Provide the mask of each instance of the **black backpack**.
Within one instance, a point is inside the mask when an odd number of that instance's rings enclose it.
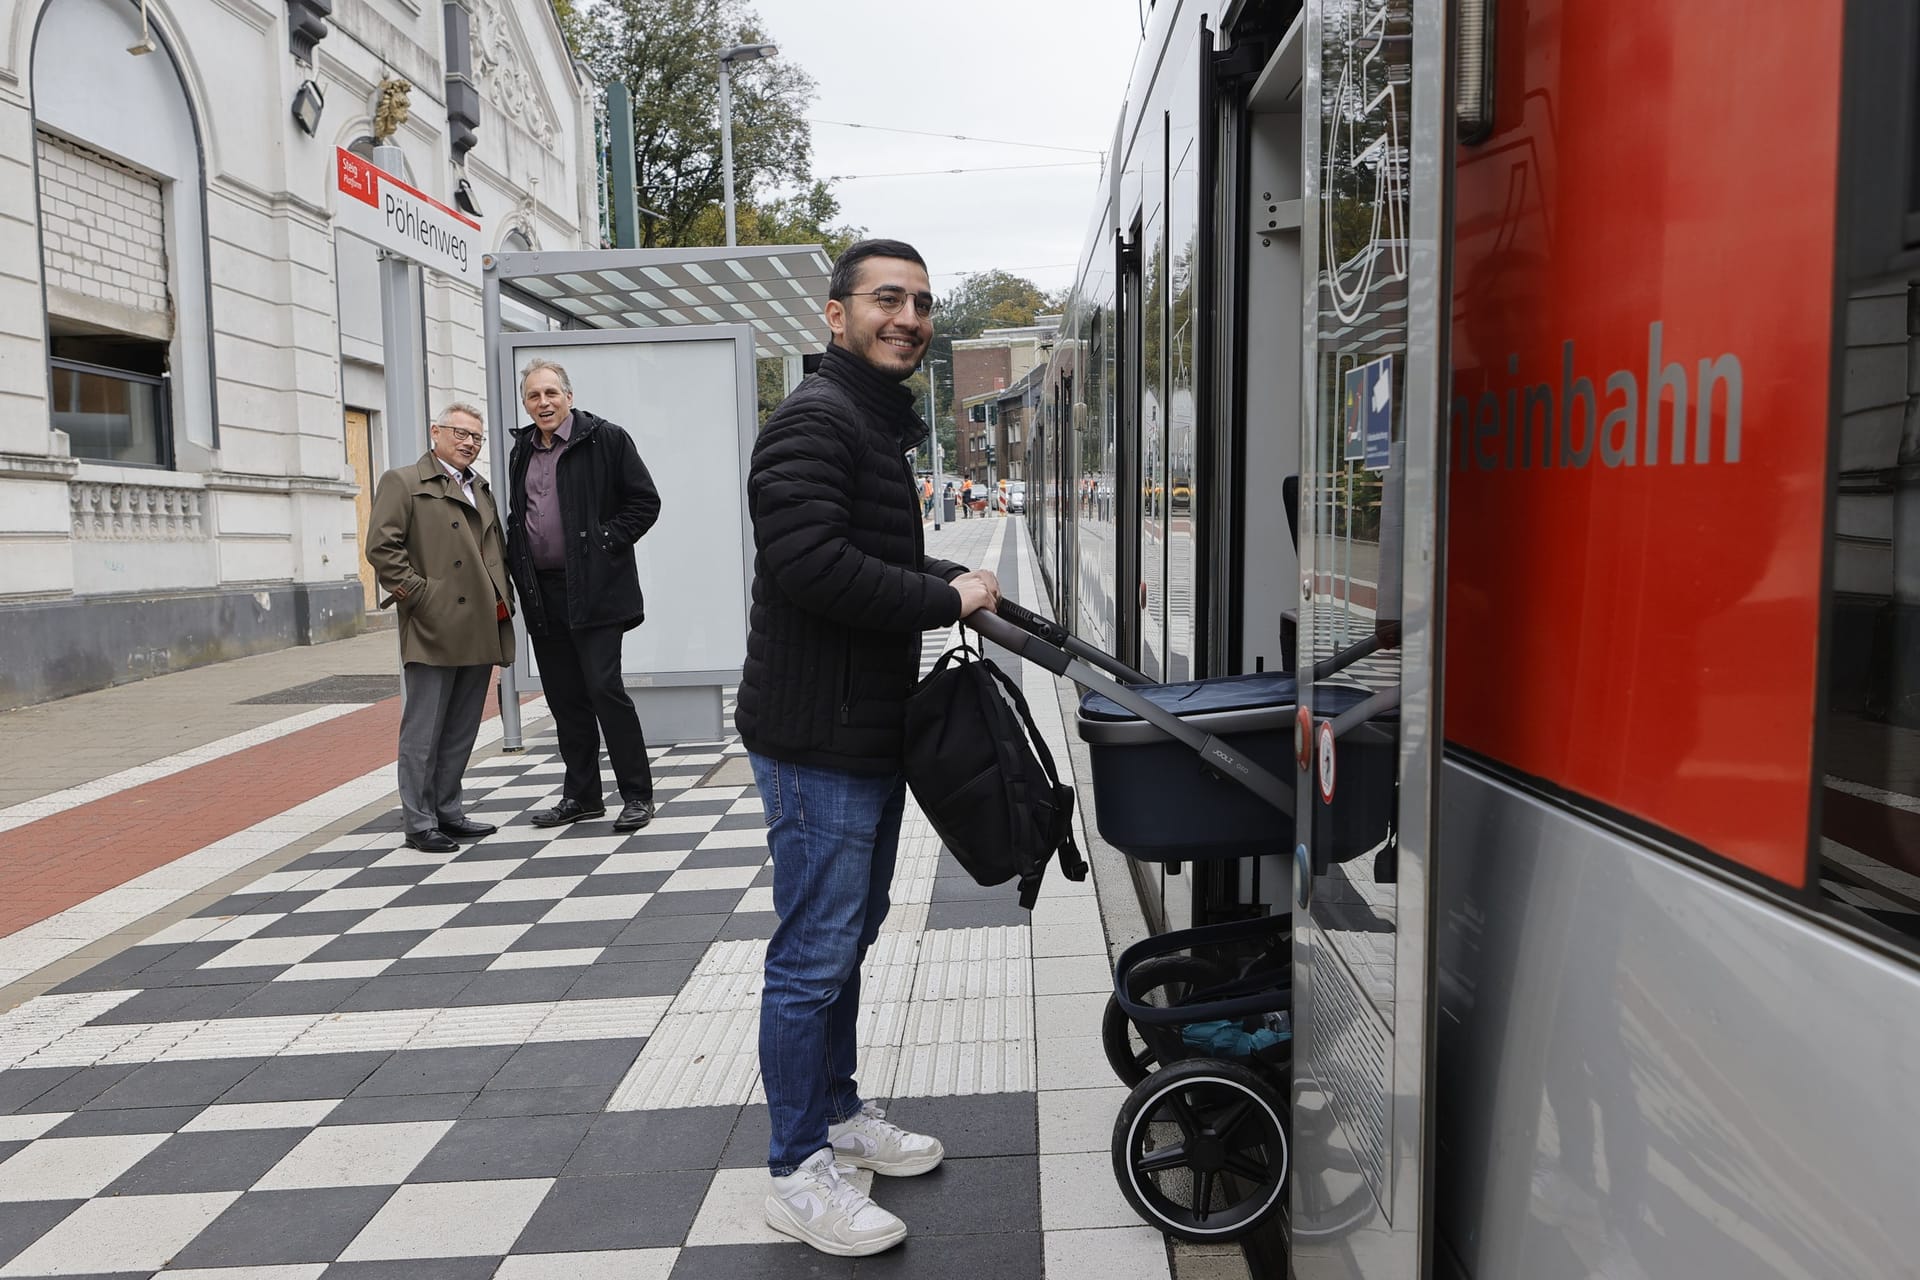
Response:
[[[1032,909],[1049,859],[1058,851],[1062,871],[1071,881],[1085,880],[1086,866],[1072,838],[1073,788],[1063,784],[1017,684],[965,642],[946,653],[907,699],[904,773],[913,794],[944,843],[978,884],[995,885],[1018,878],[1021,906]]]

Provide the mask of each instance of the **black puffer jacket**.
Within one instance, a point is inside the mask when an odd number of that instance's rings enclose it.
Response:
[[[753,452],[748,491],[756,551],[748,646],[735,723],[749,750],[781,760],[876,776],[901,768],[905,700],[918,678],[921,631],[949,626],[960,616],[960,592],[948,584],[964,567],[925,557],[921,510],[905,452],[926,435],[908,390],[836,344],[828,347],[819,371],[801,384],[770,417]]]
[[[575,407],[569,441],[557,464],[556,485],[565,539],[568,622],[574,628],[614,625],[630,630],[644,621],[644,602],[632,546],[656,523],[662,506],[655,485],[630,436],[620,426]],[[525,525],[526,477],[537,427],[530,424],[514,432],[515,443],[508,462],[511,509],[507,524],[508,565],[523,606],[522,616],[530,635],[545,634],[546,620]]]

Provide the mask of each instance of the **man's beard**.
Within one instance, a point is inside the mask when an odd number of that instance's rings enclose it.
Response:
[[[873,352],[878,351],[896,355],[895,349],[885,343],[880,334],[876,333],[861,346],[848,346],[853,353],[878,371],[898,382],[904,382],[916,372],[925,353],[925,346],[921,347],[904,368],[897,368],[890,364],[883,364],[873,359]],[[904,358],[905,353],[898,353]]]

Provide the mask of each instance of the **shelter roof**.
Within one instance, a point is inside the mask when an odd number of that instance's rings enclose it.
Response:
[[[565,328],[648,328],[748,322],[756,331],[756,354],[762,358],[804,355],[819,351],[831,337],[823,314],[831,265],[819,244],[706,248],[620,249],[555,252],[533,251],[490,255],[488,265],[503,292],[560,320]]]

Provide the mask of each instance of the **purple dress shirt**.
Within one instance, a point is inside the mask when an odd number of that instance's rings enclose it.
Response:
[[[556,429],[551,447],[542,447],[540,433],[536,427],[525,479],[525,526],[535,570],[559,571],[565,568],[565,546],[563,522],[557,494],[557,463],[570,438],[573,416],[570,412]]]

